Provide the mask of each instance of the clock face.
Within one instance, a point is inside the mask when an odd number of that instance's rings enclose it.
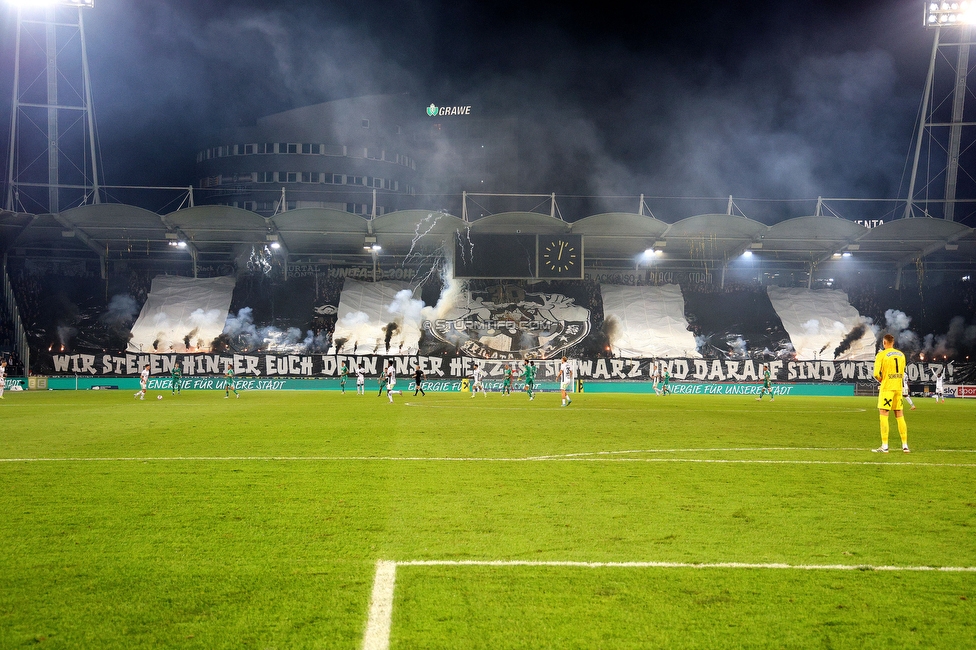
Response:
[[[581,277],[582,259],[582,241],[580,236],[569,236],[567,237],[560,237],[540,238],[539,245],[540,266],[539,273],[541,277]]]

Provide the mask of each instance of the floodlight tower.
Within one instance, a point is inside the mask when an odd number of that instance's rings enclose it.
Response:
[[[64,207],[101,202],[89,71],[83,24],[83,9],[93,8],[94,0],[7,0],[17,11],[15,45],[14,80],[7,166],[5,209],[12,211],[57,213]]]
[[[976,127],[976,122],[965,122],[965,106],[970,68],[969,61],[972,43],[972,28],[976,23],[976,2],[968,1],[927,0],[924,4],[923,25],[934,31],[934,39],[915,144],[914,158],[905,213],[906,218],[913,216],[913,206],[918,203],[939,202],[937,198],[929,198],[930,185],[944,172],[943,216],[947,220],[955,220],[956,212],[959,159],[976,141],[972,127]],[[953,83],[950,89],[935,89],[937,65],[942,60],[953,70]],[[924,141],[928,141],[928,159],[924,168],[929,179],[924,185],[925,191],[922,198],[916,197],[916,186]],[[968,136],[966,149],[962,148],[964,131]],[[952,107],[947,121],[942,114]],[[927,204],[923,213],[929,213]]]

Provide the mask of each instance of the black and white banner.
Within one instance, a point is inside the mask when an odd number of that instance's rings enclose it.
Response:
[[[149,365],[151,376],[169,375],[177,364],[185,377],[221,375],[229,366],[236,376],[314,378],[337,377],[344,361],[352,374],[360,367],[367,376],[379,376],[387,362],[393,363],[399,376],[412,374],[417,364],[429,379],[458,379],[470,376],[476,362],[486,370],[489,377],[500,377],[508,364],[518,373],[524,365],[525,361],[495,360],[463,356],[306,355],[246,354],[94,354],[51,354],[51,363],[55,376],[138,376],[145,365]],[[584,380],[649,380],[656,367],[669,372],[674,381],[729,382],[760,381],[763,363],[752,360],[654,359],[623,359],[592,358],[573,360],[578,378]],[[829,382],[848,383],[872,381],[873,362],[843,361],[772,361],[768,363],[773,380],[783,382]],[[934,382],[936,374],[945,371],[945,384],[976,384],[976,363],[908,363],[906,371],[910,382]],[[536,361],[538,380],[556,380],[559,364],[558,360]]]

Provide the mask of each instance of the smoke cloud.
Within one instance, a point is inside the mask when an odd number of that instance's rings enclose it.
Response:
[[[850,349],[851,345],[862,338],[868,329],[867,323],[862,323],[853,327],[844,337],[838,346],[834,350],[833,357],[836,358],[845,352]],[[822,353],[828,346],[825,346],[821,350]]]
[[[334,99],[384,93],[409,93],[419,115],[428,103],[472,105],[477,116],[510,121],[497,130],[513,137],[491,145],[519,148],[518,166],[476,169],[449,140],[434,140],[423,177],[434,182],[469,167],[475,187],[431,186],[431,191],[554,192],[586,197],[644,193],[659,195],[789,197],[895,195],[919,91],[916,77],[902,74],[900,56],[924,62],[929,37],[920,30],[899,29],[916,21],[908,7],[879,6],[834,9],[812,3],[759,5],[752,13],[716,6],[712,20],[685,26],[669,5],[601,10],[599,17],[567,7],[556,14],[525,9],[515,21],[506,9],[489,3],[450,3],[433,1],[421,11],[401,5],[386,12],[362,3],[295,2],[259,7],[251,3],[109,3],[86,21],[100,118],[107,177],[112,181],[183,185],[196,176],[192,158],[198,141],[212,139],[209,129],[239,126],[263,115]],[[579,211],[620,207],[581,197]],[[694,208],[669,207],[676,217],[694,213]],[[649,37],[642,26],[666,24]]]
[[[100,321],[110,327],[121,328],[126,328],[131,326],[139,312],[139,307],[135,299],[130,295],[117,294],[111,298],[106,310],[100,318]]]

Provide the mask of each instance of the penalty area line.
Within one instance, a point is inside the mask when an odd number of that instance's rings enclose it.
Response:
[[[473,566],[496,567],[535,567],[599,569],[604,568],[647,569],[702,569],[828,571],[930,572],[963,573],[976,573],[976,566],[935,566],[859,565],[814,565],[778,563],[749,563],[731,562],[705,563],[637,561],[633,562],[536,561],[524,560],[413,560],[401,561],[377,560],[366,626],[362,646],[362,650],[389,650],[397,567],[466,567]]]
[[[389,648],[396,570],[397,562],[381,560],[376,563],[376,570],[370,602],[368,618],[362,646],[363,650],[385,650]]]

